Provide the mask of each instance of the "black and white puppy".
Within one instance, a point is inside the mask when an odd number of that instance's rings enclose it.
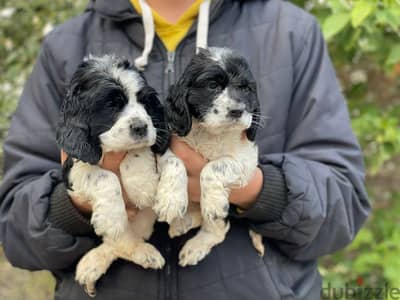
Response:
[[[164,259],[156,248],[146,242],[152,233],[156,215],[152,208],[156,208],[161,219],[169,220],[181,216],[185,213],[187,205],[186,175],[176,176],[186,172],[183,163],[168,150],[169,139],[170,135],[167,129],[163,108],[154,89],[149,86],[142,74],[126,60],[109,55],[101,57],[90,57],[82,62],[73,75],[61,108],[61,119],[57,132],[57,143],[69,156],[63,166],[64,178],[70,196],[83,201],[88,201],[93,207],[91,222],[97,235],[102,236],[103,243],[86,254],[79,262],[76,273],[76,280],[84,286],[89,295],[94,295],[96,282],[114,260],[118,258],[129,260],[146,268],[159,269],[165,264]],[[100,167],[104,153],[110,151],[123,151],[127,153],[120,166],[120,181],[116,174]],[[141,210],[132,220],[128,220],[122,193],[121,183],[124,188],[130,201]]]
[[[183,219],[176,219],[170,225],[169,233],[171,237],[183,234],[192,228],[201,226],[199,232],[183,246],[179,256],[181,266],[192,265],[196,264],[208,254],[213,246],[222,242],[229,228],[229,222],[224,219],[227,217],[229,206],[228,196],[232,188],[245,186],[253,176],[258,160],[258,149],[254,141],[257,129],[260,124],[260,108],[256,90],[256,83],[245,59],[226,48],[209,48],[208,50],[200,49],[199,53],[193,58],[176,84],[170,88],[170,92],[165,104],[169,124],[173,132],[180,136],[185,142],[209,160],[200,175],[201,192],[200,207],[189,204],[189,209]],[[260,235],[250,231],[250,235],[254,245],[258,252],[263,256],[264,248]]]

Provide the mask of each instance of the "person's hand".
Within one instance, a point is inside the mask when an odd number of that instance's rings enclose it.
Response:
[[[183,141],[179,139],[175,136],[172,136],[170,144],[170,148],[175,155],[182,160],[186,168],[188,177],[188,195],[190,200],[194,202],[200,202],[201,191],[200,186],[200,175],[201,171],[208,161],[200,154],[194,150],[188,145]]]
[[[173,136],[170,144],[170,148],[175,154],[178,157],[182,160],[186,168],[188,176],[188,193],[190,201],[196,202],[200,202],[201,193],[200,180],[200,175],[201,171],[208,161],[200,154],[193,149],[183,141],[178,139],[176,136]],[[261,170],[257,168],[250,182],[245,187],[234,189],[232,189],[229,197],[229,201],[240,208],[245,209],[249,208],[255,201],[262,188],[263,182],[263,175]]]
[[[127,152],[107,152],[104,156],[103,161],[101,167],[114,173],[120,178],[120,174],[119,167]],[[89,202],[84,199],[79,199],[71,196],[71,200],[74,206],[83,214],[90,215],[92,211],[92,207]],[[125,203],[126,209],[129,219],[131,219],[135,216],[137,212],[137,208],[130,202],[129,203],[125,190],[121,185],[122,189],[123,196]],[[63,164],[67,158],[67,154],[63,151],[61,151],[61,163]]]

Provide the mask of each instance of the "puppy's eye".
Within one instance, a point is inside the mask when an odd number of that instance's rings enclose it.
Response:
[[[239,86],[239,89],[244,92],[246,93],[250,93],[252,90],[250,86],[246,85],[241,85],[243,86]]]
[[[210,81],[208,84],[208,89],[213,90],[215,90],[219,88],[221,86],[215,81]]]

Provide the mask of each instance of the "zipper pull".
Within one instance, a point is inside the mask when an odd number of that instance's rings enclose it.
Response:
[[[176,51],[170,51],[172,52],[167,52],[167,62],[166,73],[173,73],[174,71],[175,52]]]

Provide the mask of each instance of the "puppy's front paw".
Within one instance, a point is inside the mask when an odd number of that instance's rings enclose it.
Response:
[[[187,242],[181,250],[179,254],[179,265],[183,267],[190,265],[195,265],[205,257],[210,251],[213,245],[206,240],[198,236],[195,236]]]
[[[153,245],[144,242],[139,244],[135,247],[130,255],[129,260],[141,266],[146,269],[148,268],[153,269],[161,269],[165,264],[165,260],[157,249]]]
[[[170,224],[175,218],[182,217],[186,212],[188,205],[187,180],[187,175],[185,167],[182,161],[176,157],[173,156],[162,162],[163,168],[157,190],[155,205],[152,207],[158,216],[158,221],[164,221]]]
[[[186,242],[179,254],[179,264],[182,266],[192,265],[196,265],[200,261],[207,255],[214,246],[220,243],[224,240],[227,233],[230,227],[230,223],[219,219],[215,223],[209,224],[205,223],[202,224],[202,228],[193,238]]]
[[[93,249],[86,254],[82,258],[77,265],[75,279],[80,285],[82,285],[86,293],[91,297],[95,297],[96,293],[95,285],[97,281],[107,270],[115,258],[111,250],[110,251],[104,247],[100,246]]]
[[[186,212],[188,204],[188,198],[186,190],[185,191],[175,190],[164,191],[166,190],[164,188],[157,193],[156,200],[156,204],[152,207],[158,217],[158,221],[165,222],[171,224],[174,219],[178,218],[182,218]]]
[[[119,212],[120,211],[115,212],[111,210],[108,214],[101,213],[94,211],[91,218],[91,222],[97,235],[100,236],[105,236],[114,240],[117,240],[120,236],[126,229],[128,224],[128,220],[127,215],[125,211]]]

